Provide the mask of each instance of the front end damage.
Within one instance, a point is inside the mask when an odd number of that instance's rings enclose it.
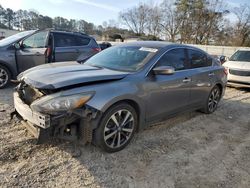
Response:
[[[20,119],[22,123],[28,130],[37,140],[38,145],[47,141],[51,138],[56,138],[63,139],[71,141],[79,141],[84,144],[92,141],[93,130],[97,127],[99,121],[101,116],[101,112],[87,105],[84,105],[80,108],[75,109],[64,112],[60,112],[55,114],[50,114],[38,112],[31,109],[31,104],[39,99],[51,94],[52,91],[43,90],[39,90],[33,87],[22,82],[16,88],[14,94],[14,101],[15,111],[12,115],[16,115]]]

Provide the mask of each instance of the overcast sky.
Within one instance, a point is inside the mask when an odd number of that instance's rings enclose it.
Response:
[[[120,11],[126,9],[135,5],[141,2],[148,2],[148,0],[88,0],[0,0],[0,4],[5,8],[10,8],[14,10],[22,9],[27,10],[33,9],[37,10],[40,14],[47,15],[51,17],[61,16],[62,17],[76,19],[83,19],[89,22],[93,22],[94,24],[98,25],[103,23],[103,21],[107,21],[113,19],[117,20]],[[223,0],[231,7],[238,6],[241,4],[250,4],[250,0]],[[150,2],[158,3],[162,0],[150,0]]]

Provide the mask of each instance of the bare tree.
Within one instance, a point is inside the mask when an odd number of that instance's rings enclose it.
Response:
[[[163,35],[167,38],[166,39],[172,42],[176,42],[178,40],[179,30],[179,29],[181,25],[181,21],[182,20],[178,19],[178,12],[176,11],[176,7],[174,1],[165,0],[160,4],[162,15],[161,26],[163,30],[162,31]]]
[[[144,34],[145,32],[147,21],[149,9],[148,5],[144,3],[140,3],[139,5],[129,9],[120,13],[120,17],[124,24],[129,27],[132,31],[138,35]]]
[[[154,4],[152,2],[149,8],[148,6],[147,22],[146,20],[147,29],[147,33],[154,36],[159,36],[159,35],[161,32],[161,24],[163,16],[162,11],[160,7],[156,5],[152,5]]]
[[[249,46],[250,44],[250,36],[249,38],[250,32],[250,6],[245,4],[246,5],[242,5],[239,7],[234,9],[233,12],[236,16],[237,19],[236,26],[234,33],[233,44],[237,46]]]

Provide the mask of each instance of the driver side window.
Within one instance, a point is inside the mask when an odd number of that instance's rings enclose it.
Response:
[[[24,40],[22,44],[24,48],[42,48],[46,47],[46,41],[48,33],[47,31],[43,31],[43,32],[36,33],[29,37]]]
[[[187,59],[186,60],[185,50],[180,48],[171,50],[170,51],[165,53],[157,63],[156,67],[163,66],[170,66],[174,67],[176,71],[178,70],[182,70],[186,69],[186,65]]]

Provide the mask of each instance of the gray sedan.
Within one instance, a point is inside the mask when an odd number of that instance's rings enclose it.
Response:
[[[68,62],[56,64],[48,64],[35,67],[24,72],[18,76],[19,83],[14,94],[14,100],[16,112],[21,118],[26,126],[35,136],[40,144],[50,138],[54,137],[72,140],[77,140],[83,143],[91,142],[108,152],[116,152],[127,146],[136,132],[143,129],[152,123],[162,121],[184,111],[195,110],[200,110],[207,114],[215,111],[219,102],[223,95],[227,80],[226,71],[219,63],[202,50],[190,46],[160,42],[135,42],[109,48],[92,57],[83,64],[79,64],[75,62]]]

